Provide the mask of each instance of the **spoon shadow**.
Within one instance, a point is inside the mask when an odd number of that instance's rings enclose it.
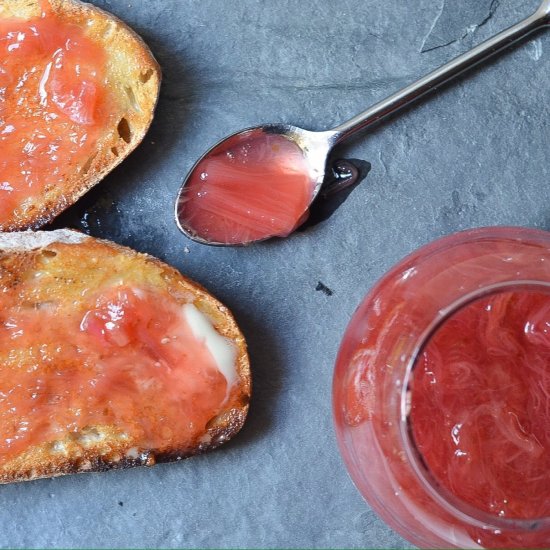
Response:
[[[339,159],[334,161],[329,160],[328,166],[333,168],[327,172],[327,177],[318,196],[310,207],[310,213],[308,219],[296,230],[301,232],[329,219],[344,203],[360,183],[364,181],[371,170],[372,166],[369,162],[358,159]]]

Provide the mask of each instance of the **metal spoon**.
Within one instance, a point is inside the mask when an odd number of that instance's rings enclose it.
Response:
[[[543,27],[550,24],[550,0],[544,0],[539,7],[532,15],[463,54],[398,92],[381,101],[355,117],[331,130],[320,132],[308,131],[294,126],[282,124],[269,124],[242,130],[224,139],[206,153],[193,167],[184,182],[178,194],[175,213],[177,225],[183,233],[193,240],[203,244],[224,246],[229,244],[234,245],[243,245],[281,235],[266,234],[252,240],[228,243],[213,240],[202,234],[182,217],[181,205],[185,202],[186,187],[197,166],[214,151],[230,140],[254,138],[261,134],[278,134],[295,143],[300,148],[307,163],[313,184],[313,190],[310,205],[318,195],[324,182],[328,156],[333,148],[356,133],[373,125],[469,69],[488,59],[493,55],[507,48],[526,36]],[[295,229],[307,218],[307,208],[297,217]]]

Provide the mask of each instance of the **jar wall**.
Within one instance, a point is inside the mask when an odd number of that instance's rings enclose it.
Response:
[[[460,233],[437,241],[417,251],[394,267],[369,293],[355,314],[346,332],[339,354],[334,377],[333,398],[335,426],[341,451],[352,478],[363,495],[378,514],[404,537],[420,547],[546,547],[550,542],[550,531],[507,529],[473,518],[466,517],[434,496],[416,473],[406,451],[402,409],[403,388],[407,371],[426,335],[459,302],[469,296],[503,286],[525,282],[550,284],[550,233],[520,228],[487,228]]]

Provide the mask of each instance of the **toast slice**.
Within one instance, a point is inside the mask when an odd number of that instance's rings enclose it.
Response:
[[[17,232],[0,234],[0,484],[80,472],[122,468],[178,460],[216,447],[238,433],[245,420],[252,386],[245,341],[230,312],[203,288],[155,258],[70,230],[46,232]]]
[[[159,94],[161,71],[151,52],[138,35],[114,16],[94,6],[75,0],[0,0],[0,161],[0,232],[42,227],[87,192],[128,156],[143,139],[152,121]]]

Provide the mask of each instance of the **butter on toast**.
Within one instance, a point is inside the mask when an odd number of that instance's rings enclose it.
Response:
[[[139,36],[116,17],[92,5],[75,0],[0,0],[0,231],[6,232],[41,227],[75,202],[126,158],[143,139],[152,121],[159,94],[161,71],[151,52]]]
[[[4,483],[178,460],[216,447],[238,433],[245,420],[252,386],[245,340],[228,309],[206,291],[173,268],[152,257],[68,229],[49,232],[17,232],[0,234],[0,483]]]

